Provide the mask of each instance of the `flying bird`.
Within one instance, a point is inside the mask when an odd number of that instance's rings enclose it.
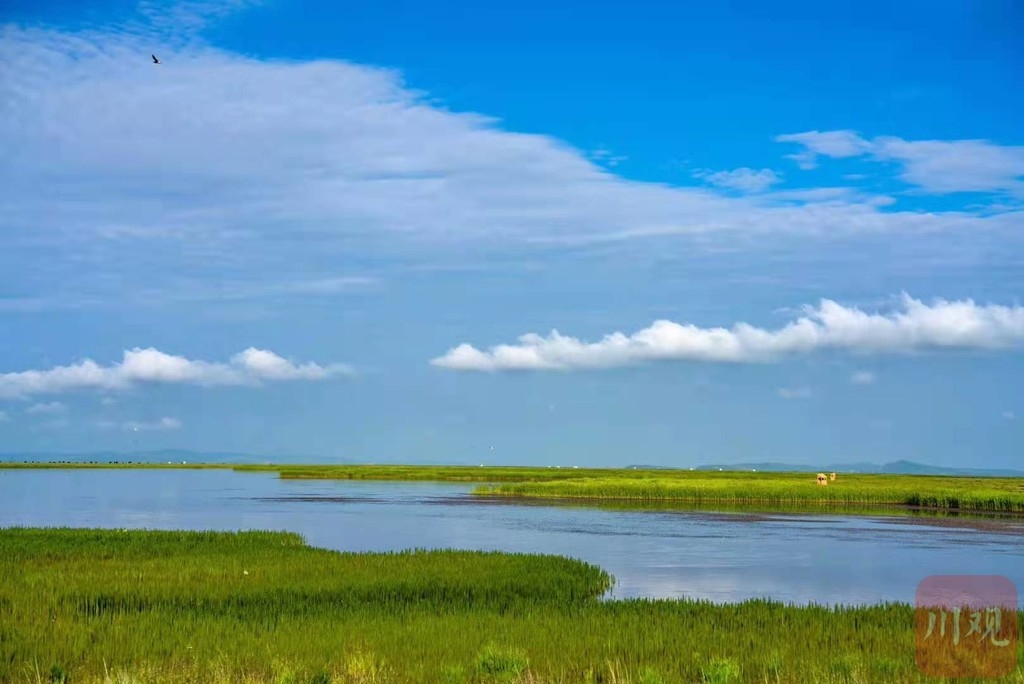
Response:
[[[151,55],[152,59],[154,64],[161,64],[160,60],[154,55]]]

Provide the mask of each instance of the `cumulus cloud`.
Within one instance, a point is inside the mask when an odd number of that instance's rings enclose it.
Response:
[[[932,193],[979,192],[1008,192],[1024,196],[1024,146],[1002,146],[983,140],[957,140],[953,141],[933,140],[911,141],[892,136],[880,136],[868,141],[851,130],[821,132],[817,131],[776,136],[775,141],[796,143],[804,147],[801,151],[788,157],[805,169],[816,168],[818,157],[846,158],[866,155],[879,162],[896,162],[902,166],[901,179]]]
[[[867,371],[857,371],[852,374],[850,379],[853,384],[863,385],[872,384],[875,382],[875,377],[874,373]]]
[[[227,363],[208,362],[165,353],[153,348],[125,350],[121,363],[103,366],[88,358],[75,364],[43,370],[30,370],[0,374],[0,398],[15,398],[43,394],[55,394],[77,390],[122,390],[138,384],[189,384],[203,386],[230,385],[257,385],[263,381],[322,380],[351,373],[353,369],[343,364],[319,365],[315,363],[297,364],[270,351],[249,348],[233,356]]]
[[[54,402],[32,404],[25,411],[29,415],[48,414],[56,414],[63,413],[66,409],[66,405],[58,401],[52,401]]]
[[[931,348],[1007,350],[1024,344],[1024,308],[1019,306],[979,305],[970,299],[952,302],[940,299],[929,305],[904,293],[901,299],[903,309],[887,313],[870,313],[824,298],[817,307],[805,306],[803,316],[774,331],[739,322],[731,328],[707,328],[661,320],[629,336],[618,331],[590,344],[554,331],[546,338],[534,333],[521,336],[517,345],[499,345],[484,352],[464,342],[430,363],[443,369],[468,371],[592,369],[618,367],[658,361],[687,361],[729,363],[763,362],[830,349],[869,353],[899,353]]]
[[[781,180],[777,174],[769,168],[757,170],[746,167],[733,170],[714,172],[702,171],[695,174],[698,178],[702,178],[713,185],[736,190],[747,193],[756,193],[763,192]]]
[[[811,395],[811,390],[806,387],[798,387],[794,388],[779,388],[777,392],[779,396],[785,399],[800,399],[809,398]]]

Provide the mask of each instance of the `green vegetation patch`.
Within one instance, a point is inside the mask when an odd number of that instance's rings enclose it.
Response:
[[[973,478],[963,477],[845,474],[823,486],[817,484],[814,474],[786,473],[708,473],[700,471],[683,471],[669,474],[620,475],[503,483],[478,487],[474,493],[481,495],[559,499],[653,502],[676,502],[712,506],[716,505],[747,506],[764,510],[780,510],[811,505],[863,511],[865,506],[900,506],[983,512],[1024,513],[1024,480],[1013,478]]]
[[[309,479],[374,480],[473,482],[514,482],[544,480],[559,480],[583,477],[594,477],[617,473],[636,472],[631,470],[591,468],[586,469],[570,468],[508,466],[417,466],[395,465],[277,465],[273,466],[239,466],[234,469],[241,471],[264,471],[277,472],[282,479]]]
[[[696,601],[602,600],[612,578],[595,566],[560,557],[457,551],[350,554],[310,548],[295,534],[272,532],[217,533],[0,528],[0,682],[110,684],[134,682],[288,684],[367,682],[437,683],[528,682],[924,682],[914,664],[913,609],[903,604],[856,608],[796,607],[763,600],[725,606]],[[1020,668],[1007,682],[1024,682]]]

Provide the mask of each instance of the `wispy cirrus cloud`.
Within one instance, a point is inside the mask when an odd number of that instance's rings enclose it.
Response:
[[[331,297],[371,291],[382,284],[382,279],[372,276],[332,276],[281,282],[251,282],[245,281],[211,283],[196,279],[179,283],[172,280],[162,287],[140,287],[114,295],[88,294],[74,291],[49,294],[45,296],[0,297],[0,312],[32,312],[59,309],[72,310],[90,308],[118,307],[126,305],[143,307],[192,302],[230,302],[292,298]]]
[[[263,4],[263,0],[175,0],[171,2],[163,2],[155,0],[139,0],[136,6],[139,20],[131,24],[134,29],[179,38],[191,38],[209,26],[235,13]]]
[[[926,349],[971,349],[1004,350],[1024,346],[1024,306],[977,305],[973,300],[951,301],[937,300],[930,306],[903,293],[901,312],[870,313],[825,299],[817,307],[805,306],[803,316],[774,331],[741,322],[730,328],[706,328],[661,320],[631,335],[615,331],[599,341],[587,343],[554,331],[546,338],[533,333],[521,336],[517,345],[499,345],[484,352],[464,342],[430,363],[444,369],[466,371],[558,370],[612,368],[659,361],[685,361],[723,363],[764,362],[831,349],[867,353],[900,353]]]
[[[614,167],[628,159],[626,156],[615,154],[609,150],[601,148],[591,152],[588,156],[591,159],[599,163],[603,163],[610,167]]]
[[[736,190],[747,193],[756,193],[763,192],[782,180],[773,170],[767,168],[758,170],[744,167],[732,170],[712,172],[707,170],[694,173],[695,177],[700,178],[715,186]]]
[[[131,421],[121,424],[121,429],[128,432],[151,431],[178,430],[183,427],[182,421],[173,417],[163,417],[158,420],[146,422],[146,421],[141,422]]]
[[[777,389],[777,394],[784,399],[803,399],[810,398],[812,395],[810,388],[803,386],[790,388],[786,387]]]
[[[27,284],[42,265],[50,275],[44,282],[65,282],[103,271],[109,278],[104,291],[74,285],[91,303],[141,290],[172,298],[179,278],[200,284],[194,296],[259,297],[288,292],[298,295],[309,260],[412,255],[424,262],[450,254],[453,244],[466,254],[517,245],[526,249],[672,236],[728,240],[745,235],[775,236],[782,233],[815,236],[962,231],[977,235],[1008,231],[1021,223],[1020,213],[892,211],[883,198],[842,189],[807,188],[786,193],[772,191],[776,173],[744,167],[711,175],[712,188],[627,180],[602,165],[616,158],[603,150],[593,158],[551,136],[516,133],[486,115],[448,110],[407,85],[395,71],[334,60],[275,63],[216,49],[196,39],[178,43],[162,33],[181,22],[153,3],[144,7],[147,22],[97,32],[11,26],[0,27],[0,144],[6,163],[0,166],[0,270]],[[865,142],[857,135],[824,133],[793,140],[833,156],[859,153]],[[22,312],[63,305],[55,293],[28,291],[0,300],[0,310]],[[201,24],[246,3],[187,3],[179,7]],[[870,149],[910,160],[914,151],[872,141]],[[249,284],[266,281],[268,273],[283,286],[267,293]],[[715,187],[745,190],[745,197],[729,197]],[[164,64],[150,64],[152,51],[159,52]],[[243,283],[219,292],[222,282]],[[916,160],[912,169],[930,168]]]
[[[159,419],[150,421],[125,421],[121,422],[109,420],[97,420],[92,423],[93,427],[104,430],[111,430],[118,429],[122,431],[135,433],[139,432],[177,430],[183,428],[183,423],[180,419],[172,417],[163,417]]]
[[[817,158],[823,156],[834,158],[846,158],[860,156],[871,152],[871,144],[852,131],[845,130],[835,131],[819,131],[815,130],[794,134],[785,134],[776,136],[774,141],[782,143],[797,143],[805,149],[785,157],[796,162],[801,169],[808,170],[818,167]]]
[[[867,371],[857,371],[852,374],[850,378],[851,383],[859,385],[866,385],[875,383],[876,377],[874,373]]]
[[[123,390],[139,384],[185,384],[203,386],[236,385],[258,385],[264,382],[297,381],[318,381],[351,374],[353,369],[343,364],[319,365],[315,363],[297,364],[270,351],[251,347],[233,356],[227,363],[208,362],[165,353],[154,348],[126,350],[120,363],[103,366],[90,359],[66,366],[60,366],[44,370],[30,370],[0,374],[0,398],[19,398],[44,394],[57,394],[79,390]]]
[[[879,162],[896,162],[902,166],[901,178],[908,183],[933,193],[943,194],[961,192],[1007,192],[1024,197],[1024,146],[1003,146],[984,140],[926,140],[912,141],[892,136],[881,136],[867,140],[852,130],[835,131],[813,131],[776,136],[775,141],[797,143],[803,147],[802,151],[788,156],[804,169],[816,168],[818,157],[845,158],[868,156]]]
[[[37,403],[32,405],[25,409],[25,413],[31,415],[48,415],[64,413],[67,409],[66,405],[58,401],[51,401],[53,402]]]

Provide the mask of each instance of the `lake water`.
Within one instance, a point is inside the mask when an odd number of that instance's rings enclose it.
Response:
[[[312,545],[347,551],[383,551],[413,548],[452,548],[555,554],[575,557],[600,566],[616,577],[615,597],[697,598],[725,602],[764,597],[795,603],[856,604],[898,601],[913,603],[917,583],[931,574],[991,574],[1008,576],[1024,594],[1024,521],[975,522],[912,518],[642,511],[619,512],[592,508],[482,501],[470,495],[471,486],[462,484],[281,480],[273,473],[240,473],[218,470],[0,470],[0,526],[60,526],[120,528],[236,530],[243,529],[287,530],[301,533]]]

